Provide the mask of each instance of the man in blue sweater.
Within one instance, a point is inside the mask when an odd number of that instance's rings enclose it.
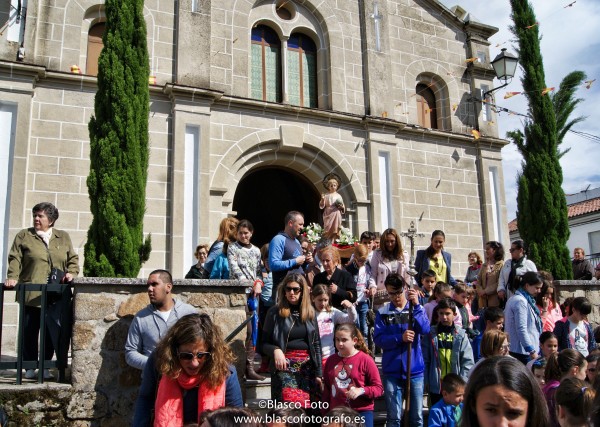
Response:
[[[410,392],[410,410],[408,415],[411,427],[423,427],[423,403],[424,361],[421,346],[421,335],[429,333],[430,328],[428,319],[418,299],[418,291],[409,288],[402,277],[396,274],[390,274],[384,282],[390,301],[377,310],[374,331],[374,341],[383,351],[382,366],[385,397],[388,411],[387,416],[387,427],[400,427],[402,415],[402,405],[407,379],[407,359],[409,343],[412,343],[411,353]],[[409,325],[409,304],[413,304],[413,322]]]
[[[284,231],[280,232],[273,238],[269,244],[269,266],[271,270],[273,279],[273,287],[272,294],[276,295],[277,288],[280,282],[290,273],[296,273],[304,274],[303,264],[312,262],[312,255],[309,251],[306,256],[303,253],[301,245],[298,239],[302,232],[304,225],[304,218],[301,212],[295,211],[291,211],[286,214]]]

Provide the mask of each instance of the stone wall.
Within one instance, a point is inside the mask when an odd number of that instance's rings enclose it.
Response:
[[[138,389],[141,382],[141,372],[128,366],[125,361],[124,346],[129,326],[135,313],[148,304],[145,280],[133,279],[81,278],[74,286],[74,317],[71,370],[71,385],[48,382],[42,385],[3,386],[0,392],[0,402],[16,425],[124,426],[130,424]],[[245,319],[245,285],[236,281],[200,280],[183,280],[174,282],[175,297],[197,307],[200,312],[209,314],[221,329],[225,338]],[[244,374],[244,349],[245,329],[232,340],[231,345],[237,357],[236,365],[241,382]]]

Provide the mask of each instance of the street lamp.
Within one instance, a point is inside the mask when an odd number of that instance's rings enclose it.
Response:
[[[518,58],[506,52],[506,48],[502,48],[500,53],[491,63],[494,69],[496,76],[499,80],[504,80],[504,84],[483,93],[482,98],[483,100],[488,95],[508,85],[512,80],[515,74],[518,62]]]

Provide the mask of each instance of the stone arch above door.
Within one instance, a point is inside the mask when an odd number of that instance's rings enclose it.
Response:
[[[291,125],[282,125],[278,128],[259,131],[250,134],[230,147],[222,157],[217,166],[211,180],[210,188],[212,194],[222,194],[224,205],[232,202],[236,187],[246,174],[256,167],[267,166],[279,166],[288,168],[302,174],[320,191],[324,191],[321,184],[322,179],[327,173],[334,172],[341,177],[343,184],[339,191],[346,203],[367,199],[364,185],[360,183],[353,169],[347,159],[331,144],[322,139],[304,132],[304,128]]]

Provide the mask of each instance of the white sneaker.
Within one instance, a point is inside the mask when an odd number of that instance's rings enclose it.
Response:
[[[43,376],[44,379],[53,379],[55,378],[53,374],[48,370],[50,369],[44,369]]]
[[[25,375],[24,375],[26,379],[35,379],[36,377],[35,370],[33,369],[28,369],[27,371],[26,369]]]

